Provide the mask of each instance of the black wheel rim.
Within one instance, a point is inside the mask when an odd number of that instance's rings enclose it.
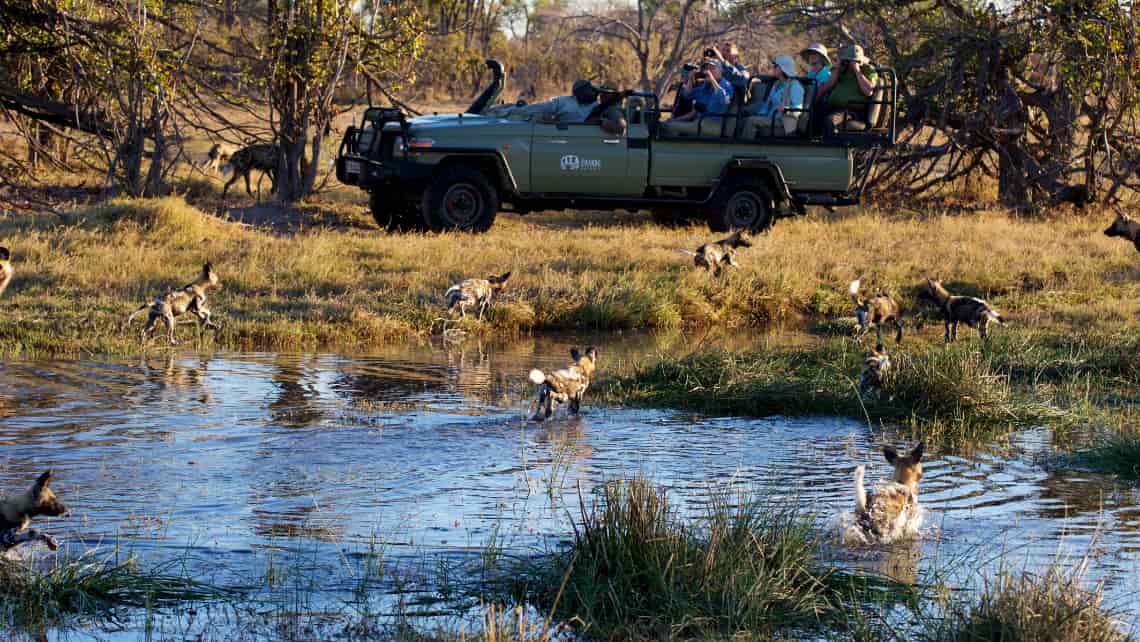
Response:
[[[742,229],[757,230],[765,223],[767,216],[767,208],[765,204],[757,194],[747,191],[741,191],[733,195],[726,205],[726,221],[732,229]]]
[[[484,198],[480,191],[475,186],[465,183],[460,183],[449,188],[444,196],[442,206],[442,218],[449,227],[466,228],[477,222],[484,207]]]

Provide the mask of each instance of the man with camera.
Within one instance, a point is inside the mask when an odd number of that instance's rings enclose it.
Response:
[[[690,70],[678,93],[680,99],[692,101],[693,110],[676,117],[670,121],[685,122],[695,120],[702,114],[722,115],[726,113],[731,102],[733,86],[722,78],[722,68],[720,62],[714,59],[705,59],[698,68]]]
[[[869,101],[874,92],[877,73],[864,53],[861,46],[852,44],[841,50],[839,56],[840,62],[826,82],[819,86],[812,121],[813,131],[833,134],[835,129],[831,116],[836,113],[846,113],[853,120],[866,122],[869,114]]]
[[[746,85],[749,75],[745,67],[740,61],[738,48],[734,43],[726,42],[719,47],[714,46],[706,49],[704,53],[705,58],[715,58],[721,63],[723,71],[723,79],[732,85],[742,87]]]

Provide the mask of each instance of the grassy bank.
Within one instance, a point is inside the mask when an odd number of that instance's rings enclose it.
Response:
[[[816,347],[800,350],[713,351],[662,360],[631,375],[609,379],[601,388],[601,395],[613,403],[682,408],[714,414],[757,415],[839,415],[876,423],[900,424],[930,440],[960,445],[1002,434],[1013,428],[1046,425],[1058,429],[1080,426],[1118,430],[1136,420],[1140,395],[1140,338],[1132,332],[1075,336],[1046,333],[1024,333],[995,336],[989,342],[961,341],[946,347],[939,342],[914,341],[890,348],[895,374],[890,387],[877,399],[861,399],[856,384],[867,350],[846,339],[832,339]]]
[[[224,283],[211,302],[222,331],[197,339],[201,347],[290,350],[319,348],[350,349],[425,336],[438,329],[444,289],[461,278],[514,271],[505,295],[484,323],[466,323],[468,333],[503,336],[534,330],[647,328],[759,327],[774,323],[812,324],[822,333],[848,332],[851,314],[845,284],[861,275],[867,288],[895,292],[910,308],[922,277],[939,272],[954,292],[987,296],[1011,321],[1010,332],[1047,328],[1059,335],[1086,328],[1136,333],[1140,315],[1140,269],[1133,248],[1100,235],[1102,220],[1079,218],[1029,222],[998,213],[959,217],[902,213],[838,214],[783,221],[743,256],[743,266],[719,282],[695,271],[678,248],[692,248],[714,236],[701,227],[669,229],[652,225],[644,215],[572,214],[517,216],[504,214],[486,235],[386,235],[373,228],[363,206],[339,196],[282,213],[263,207],[227,210],[228,216],[264,220],[286,215],[292,222],[288,228],[246,226],[202,211],[177,198],[112,202],[60,215],[26,213],[0,218],[0,243],[12,249],[17,276],[0,302],[0,354],[29,355],[138,352],[137,330],[120,332],[120,324],[131,309],[193,279],[203,260],[212,260]],[[213,212],[212,185],[192,196]],[[195,338],[193,326],[183,326],[180,337]],[[923,331],[932,337],[941,330],[928,325]]]

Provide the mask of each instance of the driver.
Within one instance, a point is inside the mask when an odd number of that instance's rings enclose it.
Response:
[[[511,106],[502,116],[536,116],[541,122],[560,123],[584,122],[590,114],[598,105],[599,89],[589,81],[584,79],[578,79],[573,83],[571,95],[567,96],[560,96],[544,102],[521,106]]]

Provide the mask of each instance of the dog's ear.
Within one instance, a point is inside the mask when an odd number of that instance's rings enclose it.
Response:
[[[581,354],[577,348],[571,348],[570,353],[572,360],[576,362],[580,360]]]
[[[594,362],[597,358],[597,348],[592,346],[586,349],[586,355]]]
[[[32,494],[36,497],[40,496],[44,490],[48,487],[53,477],[53,471],[49,469],[38,477],[32,488]]]
[[[882,449],[884,455],[887,462],[893,465],[899,457],[897,451],[893,446],[889,445],[884,445]]]
[[[512,273],[513,272],[509,271],[499,276],[493,276],[488,279],[491,283],[501,284],[508,280]]]
[[[912,450],[909,456],[911,460],[915,463],[919,462],[923,456],[924,446],[924,442],[920,441]]]
[[[8,248],[4,247],[0,247],[0,260],[10,260],[10,254]]]

